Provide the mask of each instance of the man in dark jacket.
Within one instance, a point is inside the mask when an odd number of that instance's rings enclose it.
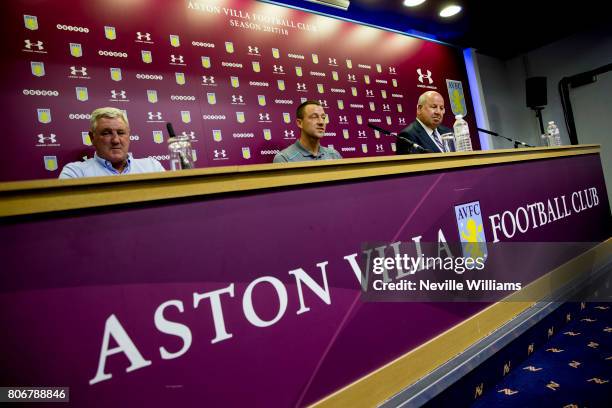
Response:
[[[440,135],[451,132],[452,130],[441,125],[445,111],[444,98],[437,92],[433,91],[429,91],[424,93],[419,97],[417,107],[416,120],[398,134],[409,139],[418,145],[434,153],[438,153],[448,151]],[[399,154],[405,154],[417,152],[416,149],[404,140],[398,139],[396,153]]]

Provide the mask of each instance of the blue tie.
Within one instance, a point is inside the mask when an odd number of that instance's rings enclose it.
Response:
[[[439,135],[437,131],[437,129],[435,129],[432,134],[434,141],[441,152],[445,152],[444,146],[443,145],[439,137]]]

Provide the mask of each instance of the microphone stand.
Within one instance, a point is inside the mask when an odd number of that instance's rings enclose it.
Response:
[[[412,148],[419,152],[428,153],[432,153],[432,151],[428,149],[423,147],[407,138],[396,133],[382,128],[372,124],[368,122],[367,126],[384,134],[389,135],[402,140],[409,144]]]
[[[536,147],[531,145],[530,145],[521,141],[515,140],[504,136],[492,131],[480,128],[477,127],[477,130],[482,132],[488,134],[502,138],[514,143],[514,148],[518,148],[520,144],[521,145],[525,147]]]

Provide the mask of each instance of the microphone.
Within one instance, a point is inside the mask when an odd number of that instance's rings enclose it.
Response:
[[[188,169],[192,168],[191,164],[190,163],[185,156],[184,153],[179,150],[176,152],[178,153],[181,164],[181,168],[184,169]],[[170,122],[166,122],[166,126],[168,133],[171,138],[176,138],[176,135],[173,126]]]
[[[512,139],[489,130],[477,127],[476,129],[481,132],[502,138],[514,143],[514,147],[517,148],[519,144],[520,145],[527,147],[535,147],[521,141]]]
[[[410,145],[414,149],[419,152],[428,153],[432,153],[432,151],[423,147],[409,139],[405,137],[401,136],[396,133],[379,127],[369,122],[368,121],[367,126],[384,134],[393,136],[404,141]]]
[[[485,129],[477,127],[477,130],[482,132],[488,134],[495,136],[501,136],[498,133]]]
[[[173,128],[172,124],[169,122],[167,122],[166,125],[167,130],[170,137],[176,137],[176,135]]]

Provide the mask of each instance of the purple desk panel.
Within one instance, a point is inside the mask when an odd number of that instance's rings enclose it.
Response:
[[[607,236],[605,222],[610,212],[599,156],[589,155],[308,186],[49,214],[1,219],[0,327],[1,331],[0,385],[70,386],[70,400],[79,406],[239,406],[286,407],[310,404],[400,356],[486,307],[486,303],[368,303],[361,301],[357,274],[350,260],[356,258],[365,242],[410,241],[419,235],[424,243],[437,240],[440,229],[448,241],[460,240],[453,206],[479,200],[487,240],[492,241],[491,215],[564,195],[570,201],[573,193],[597,190],[598,204],[577,212],[509,239],[500,234],[500,241],[567,241],[598,242]]]

